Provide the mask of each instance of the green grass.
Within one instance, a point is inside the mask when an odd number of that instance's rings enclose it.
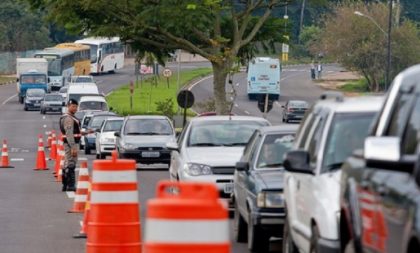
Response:
[[[361,80],[354,81],[347,83],[338,89],[344,92],[366,92],[368,91],[368,87],[367,82],[365,79],[359,79]]]
[[[162,102],[168,99],[172,99],[173,103],[173,110],[176,112],[178,108],[176,98],[178,90],[177,79],[177,73],[173,71],[173,75],[169,79],[169,89],[167,83],[167,79],[160,75],[157,80],[157,86],[153,85],[151,77],[141,83],[138,88],[135,86],[133,97],[133,109],[130,108],[130,90],[128,84],[114,91],[107,97],[107,101],[110,107],[112,107],[114,112],[123,115],[161,114],[164,112],[157,110],[156,102]],[[212,68],[200,68],[198,69],[183,71],[180,74],[180,86],[182,87],[194,79],[206,76],[212,72]]]
[[[3,84],[11,81],[15,81],[16,79],[17,78],[13,77],[0,76],[0,84]]]

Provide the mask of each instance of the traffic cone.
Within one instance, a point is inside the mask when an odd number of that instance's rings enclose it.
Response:
[[[38,138],[38,153],[37,157],[36,166],[34,170],[48,170],[46,163],[45,152],[44,153],[43,137],[41,133]]]
[[[56,160],[57,158],[57,139],[55,134],[54,131],[52,134],[52,138],[50,152],[50,160]]]
[[[82,162],[81,163],[81,168],[79,169],[79,173],[76,190],[75,194],[74,203],[72,209],[67,212],[72,213],[80,213],[84,212],[85,207],[86,203],[89,185],[89,174],[86,161]]]
[[[56,176],[56,182],[62,182],[63,175],[64,163],[64,157],[62,156],[60,156],[60,160],[58,174],[56,174],[57,178]]]
[[[52,132],[50,131],[49,133],[48,131],[47,144],[46,148],[50,148],[52,144]]]
[[[113,253],[117,252],[132,253],[141,253],[140,209],[138,191],[138,186],[136,168],[136,162],[133,160],[123,160],[117,159],[117,154],[114,150],[112,154],[112,160],[95,160],[93,164],[91,197],[86,248],[86,253]]]
[[[1,158],[1,164],[0,168],[13,168],[15,167],[11,166],[10,167],[8,154],[7,141],[5,140],[3,140],[3,144]]]
[[[220,201],[218,189],[215,185],[210,183],[188,182],[176,182],[164,181],[158,183],[157,192],[157,198],[149,200],[147,204],[147,211],[143,253],[160,253],[164,252],[179,253],[191,252],[210,253],[230,253],[229,222],[228,211],[224,204]]]
[[[89,218],[90,208],[91,190],[91,180],[89,177],[89,184],[87,197],[86,204],[84,210],[84,216],[82,221],[81,222],[81,229],[79,233],[74,235],[73,234],[73,238],[87,238],[87,229]]]
[[[62,136],[60,134],[60,136],[57,143],[57,152],[55,161],[55,165],[54,172],[56,178],[59,173],[60,167],[62,162],[60,161],[64,159],[63,152],[63,148],[62,144],[63,144],[62,140]]]

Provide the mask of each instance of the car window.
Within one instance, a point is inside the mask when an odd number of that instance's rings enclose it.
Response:
[[[110,116],[96,116],[94,117],[93,117],[89,123],[89,127],[92,128],[100,128],[100,127],[105,119]]]
[[[261,131],[255,130],[246,146],[243,152],[243,156],[245,157],[249,157],[252,149],[255,145],[257,138]]]
[[[256,157],[258,153],[258,147],[260,146],[259,143],[260,143],[262,139],[262,135],[259,131],[255,139],[254,144],[250,150],[249,156],[249,160],[253,162],[254,161],[256,160]]]
[[[409,94],[401,94],[391,115],[389,127],[385,135],[388,136],[401,136],[403,131],[405,127],[406,117],[407,119],[408,115],[410,108],[410,99],[412,99],[413,95]]]
[[[45,96],[45,101],[62,101],[63,99],[61,95],[47,95],[49,96]]]
[[[417,100],[414,105],[411,115],[408,122],[402,142],[402,148],[403,154],[416,154],[419,140],[420,138],[420,98],[417,98]]]
[[[312,133],[309,138],[310,138],[308,144],[309,142],[308,150],[310,157],[310,165],[312,168],[316,168],[316,164],[318,160],[319,149],[321,144],[322,138],[322,133],[324,129],[325,122],[325,118],[320,116],[317,116],[318,119],[315,124]]]
[[[188,142],[188,146],[245,146],[248,142],[254,131],[258,128],[264,125],[266,123],[261,122],[238,120],[228,120],[224,121],[209,121],[202,124],[197,124],[193,127],[191,129]]]
[[[321,172],[324,172],[340,168],[345,159],[351,155],[354,150],[359,149],[363,147],[364,139],[368,135],[370,127],[374,118],[375,114],[374,112],[366,112],[362,113],[342,113],[334,115],[328,135],[323,157],[322,168]]]
[[[86,116],[83,122],[82,127],[82,128],[86,128],[88,125],[92,117],[93,116]]]
[[[164,119],[128,119],[125,125],[124,132],[125,135],[169,135],[173,134],[173,130],[168,120]]]
[[[299,132],[303,132],[301,134],[299,133],[298,135],[300,139],[299,140],[298,147],[303,149],[305,147],[305,143],[316,118],[313,113],[309,112],[306,120],[304,118],[303,124],[300,129]]]
[[[111,121],[106,121],[105,126],[104,124],[103,132],[111,132],[120,131],[120,130],[122,126],[123,120],[109,120]]]
[[[262,145],[258,156],[256,168],[258,169],[269,168],[275,168],[281,166],[283,163],[283,157],[286,152],[291,149],[294,139],[294,134],[271,134],[266,136]]]

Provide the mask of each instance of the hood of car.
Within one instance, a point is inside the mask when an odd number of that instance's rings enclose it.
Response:
[[[115,139],[114,133],[116,133],[112,131],[110,132],[104,132],[100,133],[100,136],[103,138],[111,138]]]
[[[29,101],[36,100],[43,100],[43,97],[28,96],[25,98]]]
[[[135,136],[131,135],[127,135],[123,137],[123,142],[126,144],[132,144],[138,147],[166,147],[167,142],[174,142],[176,141],[174,136],[172,135],[137,135]]]
[[[219,166],[234,167],[236,163],[240,160],[244,149],[244,147],[188,147],[185,152],[186,152],[186,157],[188,162],[204,164],[211,166]]]
[[[259,185],[262,189],[283,189],[284,170],[280,169],[275,169],[277,170],[265,170],[255,171],[256,177],[255,177],[257,181],[255,185]]]

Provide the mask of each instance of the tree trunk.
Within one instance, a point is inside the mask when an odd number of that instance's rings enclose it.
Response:
[[[216,111],[217,114],[224,115],[228,113],[228,103],[226,99],[226,79],[229,71],[229,67],[228,64],[223,63],[221,64],[212,62],[213,72],[214,77],[213,80],[214,89],[213,87]]]

